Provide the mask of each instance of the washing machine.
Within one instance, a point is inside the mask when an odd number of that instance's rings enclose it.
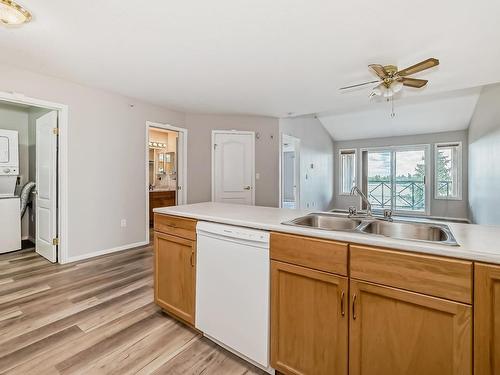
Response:
[[[21,228],[20,205],[20,198],[15,195],[16,184],[19,173],[19,155],[18,132],[10,130],[0,129],[0,253],[18,250],[21,249]]]
[[[0,129],[0,197],[13,197],[15,193],[16,183],[19,172],[19,155],[18,136],[18,132],[10,130]]]

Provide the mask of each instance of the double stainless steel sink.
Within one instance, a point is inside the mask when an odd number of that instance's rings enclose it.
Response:
[[[342,215],[338,215],[331,213],[312,213],[281,224],[332,231],[343,231],[350,232],[385,236],[396,239],[420,241],[453,246],[459,246],[448,226],[444,224],[424,223],[405,221],[388,221],[374,217],[362,218],[350,218]]]

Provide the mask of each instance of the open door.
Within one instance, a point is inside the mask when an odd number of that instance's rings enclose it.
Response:
[[[183,182],[185,178],[184,174],[185,172],[184,168],[185,162],[184,157],[185,137],[184,132],[180,131],[179,130],[177,140],[177,159],[176,157],[177,165],[176,169],[177,177],[176,175],[177,181],[176,204],[177,205],[187,204],[186,199],[185,187],[183,186]]]
[[[57,131],[58,124],[57,119],[57,111],[52,111],[42,116],[36,120],[36,182],[37,186],[36,205],[36,252],[50,261],[57,262],[57,246],[58,242],[57,235]]]

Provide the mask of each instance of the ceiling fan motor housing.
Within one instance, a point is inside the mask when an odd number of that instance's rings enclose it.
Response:
[[[394,75],[398,72],[398,70],[397,66],[393,65],[385,65],[384,68],[388,75],[392,77]]]

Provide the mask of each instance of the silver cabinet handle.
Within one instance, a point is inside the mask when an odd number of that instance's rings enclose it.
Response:
[[[245,189],[243,190],[251,190],[251,186],[247,186],[243,188]]]

